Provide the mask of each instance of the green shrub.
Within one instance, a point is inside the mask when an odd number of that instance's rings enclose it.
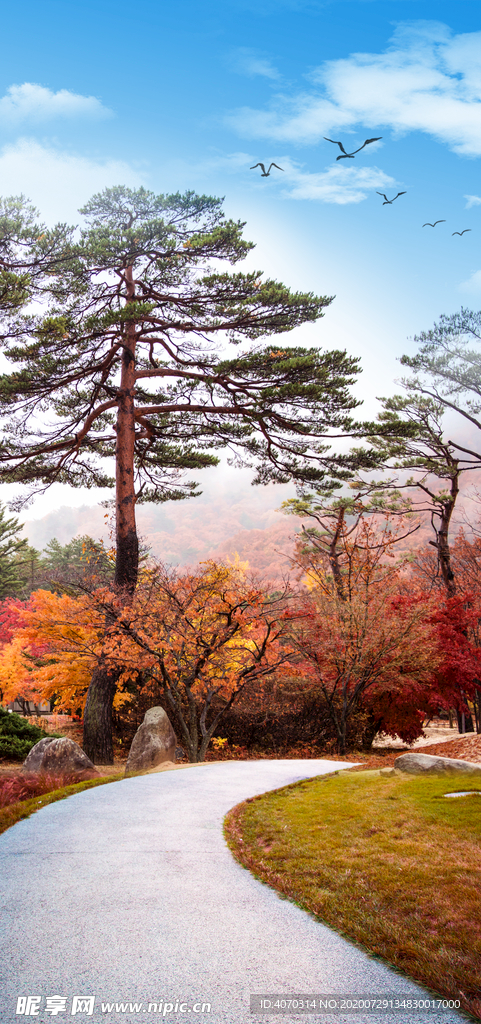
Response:
[[[40,728],[29,723],[18,714],[9,712],[4,708],[0,707],[0,759],[24,761],[30,751],[34,745],[49,734]]]

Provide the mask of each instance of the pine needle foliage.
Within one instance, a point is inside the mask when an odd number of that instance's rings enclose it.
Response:
[[[245,258],[253,246],[242,238],[243,223],[225,219],[220,199],[189,193],[157,196],[148,191],[117,186],[95,195],[81,211],[84,226],[79,229],[60,224],[51,229],[35,221],[26,200],[4,200],[0,208],[0,256],[3,267],[0,284],[3,318],[0,342],[13,369],[0,377],[0,404],[8,418],[0,446],[0,480],[31,485],[32,493],[55,482],[78,486],[113,487],[112,469],[117,447],[116,423],[124,395],[118,385],[123,361],[134,361],[134,398],[130,412],[134,446],[136,501],[166,501],[196,494],[196,483],[184,480],[184,473],[217,464],[213,449],[230,448],[235,460],[255,467],[255,482],[338,479],[349,459],[331,454],[331,436],[353,431],[352,410],[357,404],[348,391],[359,370],[358,360],[342,352],[255,343],[320,318],[332,298],[291,291],[278,281],[264,280],[261,271],[229,272],[224,268]],[[246,342],[252,347],[226,359],[225,352]],[[126,344],[126,336],[135,341],[135,354]]]

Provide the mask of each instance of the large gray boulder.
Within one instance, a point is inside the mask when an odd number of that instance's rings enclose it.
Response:
[[[48,773],[55,774],[72,773],[98,777],[99,773],[94,765],[79,745],[69,738],[65,737],[44,737],[30,751],[21,769],[22,773]]]
[[[143,722],[137,731],[133,739],[126,765],[125,773],[151,769],[167,761],[175,763],[177,740],[174,731],[166,713],[161,707],[153,707],[146,712]]]
[[[396,758],[394,762],[394,767],[404,773],[418,775],[457,775],[481,778],[481,764],[472,763],[467,761],[413,752],[409,752]]]

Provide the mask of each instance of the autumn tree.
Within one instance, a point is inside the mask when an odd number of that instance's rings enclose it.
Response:
[[[173,571],[160,566],[143,571],[132,601],[126,604],[118,594],[105,588],[78,597],[38,591],[20,614],[20,623],[0,656],[0,681],[15,674],[62,708],[84,707],[91,671],[101,653],[117,677],[116,708],[137,699],[140,686],[156,702],[163,699],[192,762],[202,761],[222,716],[231,708],[248,683],[262,688],[262,682],[290,658],[285,617],[287,592],[270,594],[240,566],[205,562],[196,573]]]
[[[19,618],[18,609],[24,605],[17,599],[8,598],[0,603],[0,659],[2,650],[9,645],[16,629],[19,625]],[[10,686],[11,678],[9,673],[3,680],[0,673],[0,706],[9,702],[17,695],[10,696]]]
[[[220,199],[188,193],[160,196],[119,186],[95,195],[84,208],[81,228],[34,226],[25,204],[17,203],[19,226],[15,234],[8,200],[0,214],[0,246],[4,238],[2,347],[13,368],[0,378],[0,403],[6,418],[0,449],[0,480],[27,484],[32,492],[58,482],[76,486],[115,487],[116,527],[115,585],[127,603],[133,597],[138,577],[138,545],[134,507],[138,502],[176,500],[197,494],[196,483],[184,479],[186,472],[217,464],[216,449],[229,449],[235,462],[254,467],[254,483],[341,480],[357,466],[373,464],[368,452],[340,456],[331,449],[336,437],[366,433],[350,417],[357,403],[348,389],[359,369],[358,360],[340,352],[280,345],[277,336],[321,317],[331,298],[292,291],[258,271],[244,273],[225,269],[243,259],[253,246],[242,238],[242,223],[224,219]],[[101,653],[91,681],[84,719],[84,748],[93,761],[112,762],[111,709],[117,683]],[[276,335],[273,345],[262,341]]]
[[[38,715],[38,706],[42,698],[42,687],[38,682],[32,670],[35,658],[44,648],[35,643],[31,650],[35,652],[32,658],[25,658],[21,639],[24,623],[24,615],[29,603],[15,598],[8,598],[0,603],[0,703],[5,704],[17,700],[24,716],[29,714],[29,704],[33,703]]]
[[[481,666],[478,662],[481,654],[481,606],[480,602],[481,590],[481,538],[478,525],[471,515],[469,524],[471,539],[467,536],[464,527],[459,531],[452,544],[452,559],[455,573],[459,586],[458,602],[447,604],[445,618],[441,620],[448,628],[442,628],[442,646],[449,665],[449,671],[456,675],[457,648],[461,645],[469,657],[469,665],[474,666],[476,671],[468,673],[468,688],[471,701],[476,732],[481,734]],[[460,732],[468,731],[470,715],[464,707],[457,710]],[[449,626],[452,609],[456,610],[451,625],[456,627],[456,632],[451,634]],[[449,653],[449,641],[452,635],[455,640],[453,651]],[[460,676],[458,672],[457,680],[460,684]],[[463,635],[460,639],[459,632]]]
[[[472,715],[477,733],[481,733],[481,601],[479,591],[467,591],[447,599],[443,605],[435,609],[432,619],[436,629],[440,656],[437,673],[442,686],[451,690],[451,700],[449,707],[455,708],[458,719],[459,733],[474,731]]]
[[[36,590],[26,602],[6,601],[0,608],[0,684],[7,700],[12,700],[18,694],[30,694],[29,700],[42,698],[51,701],[59,711],[70,712],[84,708],[91,676],[103,646],[105,630],[105,609],[90,593],[60,593],[54,590]],[[115,697],[117,708],[130,699],[129,693],[123,685],[119,685]]]
[[[457,593],[462,595],[463,581],[456,579],[450,532],[463,474],[481,468],[481,455],[446,436],[443,419],[446,409],[456,409],[464,419],[475,423],[480,407],[475,396],[481,382],[476,368],[479,363],[476,353],[467,349],[468,336],[475,336],[475,327],[481,320],[463,310],[463,316],[443,319],[429,335],[423,335],[420,355],[411,361],[403,356],[403,362],[423,370],[420,380],[418,375],[404,381],[406,394],[382,400],[384,408],[379,418],[392,427],[391,438],[373,438],[372,442],[387,468],[409,471],[413,474],[398,485],[401,489],[414,492],[412,504],[416,512],[429,514],[435,537],[428,543],[436,550],[437,564],[432,568],[427,552],[420,552],[417,559],[419,575],[432,573],[431,584],[435,586],[438,575],[449,602]],[[459,731],[472,730],[471,717],[466,708],[466,694],[461,689],[462,709],[456,704]],[[407,419],[417,430],[411,438],[402,434]],[[455,341],[453,329],[466,332]],[[400,437],[395,439],[396,425],[401,428]]]
[[[424,593],[404,594],[401,585],[402,562],[389,558],[397,532],[403,529],[402,520],[395,529],[387,517],[382,531],[365,519],[361,519],[353,535],[345,521],[341,525],[338,538],[338,574],[332,571],[326,552],[314,546],[302,553],[308,591],[300,600],[297,614],[304,617],[293,626],[291,639],[297,654],[296,671],[309,677],[323,698],[335,731],[338,752],[343,755],[348,748],[350,726],[356,715],[363,711],[366,716],[366,727],[371,743],[377,731],[394,732],[409,742],[421,734],[425,709],[432,705],[432,678],[437,656],[433,628],[430,624]]]
[[[470,529],[473,534],[469,540],[464,527],[459,530],[453,542],[452,549],[452,558],[456,575],[459,580],[461,592],[481,593],[481,538],[474,523],[471,523]]]
[[[144,678],[150,678],[150,685],[162,696],[192,763],[203,760],[210,741],[223,717],[242,693],[247,684],[254,684],[257,692],[262,692],[262,683],[280,666],[289,660],[288,630],[285,617],[289,588],[271,593],[240,565],[228,565],[207,561],[194,573],[157,567],[138,588],[132,606],[122,608],[121,615],[111,610],[123,639],[123,649],[131,651],[132,666],[143,665]]]

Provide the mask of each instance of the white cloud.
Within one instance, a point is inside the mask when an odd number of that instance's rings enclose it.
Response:
[[[481,292],[481,269],[471,275],[469,279],[459,285],[459,290],[466,293],[474,295],[479,295]]]
[[[78,221],[77,210],[96,192],[106,187],[118,184],[125,184],[132,187],[138,187],[145,184],[145,176],[139,171],[123,161],[110,160],[103,162],[92,161],[84,157],[47,147],[32,139],[21,139],[11,145],[6,145],[0,153],[0,173],[1,191],[4,196],[24,194],[38,207],[42,218],[51,223],[64,220],[73,223]]]
[[[289,198],[313,200],[334,204],[342,205],[358,203],[367,198],[368,191],[378,188],[387,188],[395,185],[395,180],[376,167],[363,168],[347,167],[336,164],[325,171],[314,173],[305,173],[288,159],[283,158],[282,165],[286,174],[287,189],[283,191]]]
[[[346,58],[325,62],[310,75],[314,88],[294,97],[283,95],[277,96],[271,108],[266,110],[241,109],[230,116],[229,121],[243,134],[291,142],[314,143],[334,129],[349,131],[360,125],[369,126],[369,130],[389,128],[398,133],[422,131],[449,145],[455,152],[466,155],[481,155],[481,32],[454,35],[441,23],[420,21],[400,25],[384,53],[355,53]]]
[[[7,94],[0,98],[0,123],[6,125],[29,121],[40,123],[59,118],[73,118],[84,117],[92,119],[97,119],[112,116],[112,112],[101,104],[94,96],[85,96],[63,89],[56,92],[38,84],[25,82],[21,85],[13,85],[7,89]]]
[[[293,99],[285,95],[278,95],[274,102],[273,108],[265,111],[244,107],[227,117],[227,122],[241,134],[247,137],[266,138],[287,142],[318,142],[324,133],[335,125],[339,127],[343,124],[349,125],[352,120],[350,114],[343,115],[333,104],[324,99],[314,99],[307,93]],[[313,123],[314,105],[315,107],[315,126]]]
[[[271,61],[254,49],[242,47],[240,47],[230,53],[227,58],[227,63],[231,70],[249,77],[261,76],[273,80],[277,80],[280,76],[278,71],[273,65]]]
[[[474,206],[481,205],[481,197],[474,195],[465,195],[464,198],[469,201],[466,204],[465,209],[469,209]]]
[[[283,196],[295,199],[303,199],[341,205],[357,203],[367,198],[368,192],[379,188],[391,188],[397,184],[395,180],[377,167],[357,167],[336,163],[326,170],[313,173],[306,172],[288,156],[261,154],[266,170],[273,159],[283,171],[272,168],[268,181],[262,177],[260,169],[252,170],[259,160],[259,153],[255,156],[242,152],[228,154],[220,154],[194,165],[177,165],[184,176],[210,175],[221,168],[224,173],[239,175],[246,172],[252,188],[260,190],[281,188]]]
[[[358,167],[335,163],[326,170],[312,173],[304,171],[301,166],[286,155],[269,155],[261,154],[266,170],[273,159],[282,170],[272,169],[268,181],[262,177],[260,169],[252,170],[259,160],[259,153],[255,156],[242,152],[228,154],[219,153],[214,157],[194,165],[178,165],[184,175],[208,175],[220,169],[226,173],[238,175],[247,172],[249,181],[254,189],[282,189],[281,195],[294,199],[303,199],[343,205],[360,202],[367,198],[368,191],[380,188],[391,188],[397,184],[395,180],[377,167]]]

